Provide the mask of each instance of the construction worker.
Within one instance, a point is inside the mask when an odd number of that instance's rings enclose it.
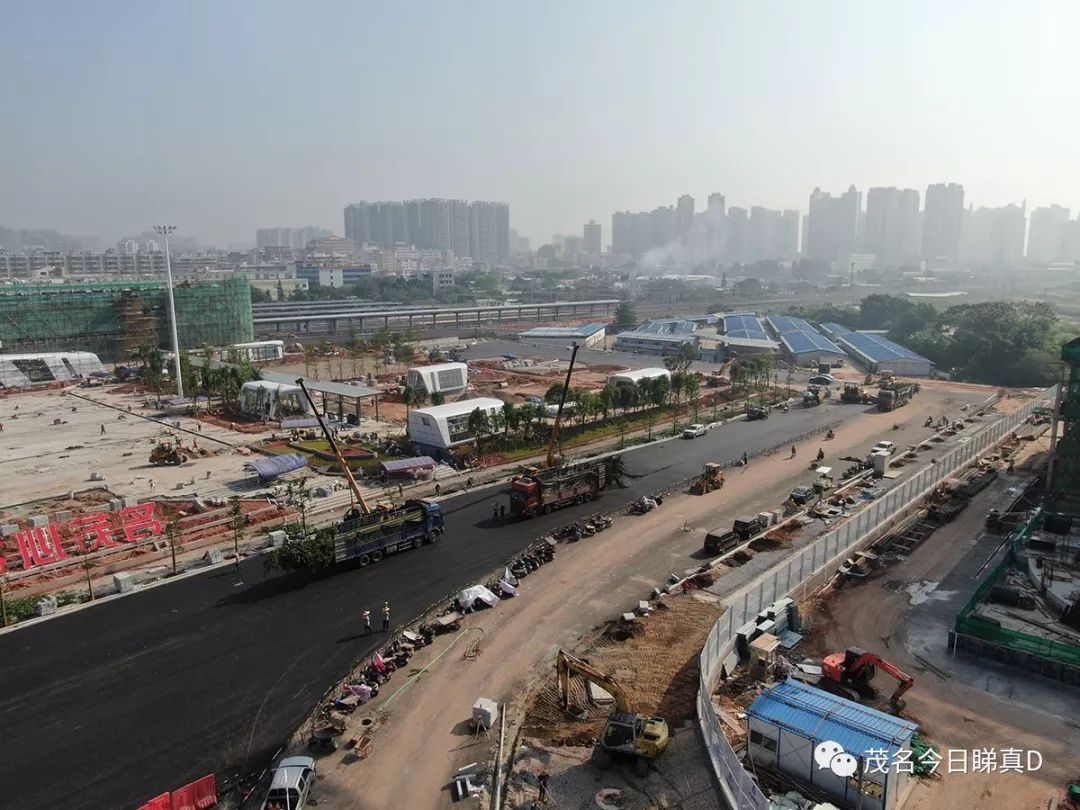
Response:
[[[795,457],[797,453],[796,448],[797,447],[793,446],[791,448],[791,453],[790,457],[793,458]]]
[[[742,456],[742,462],[743,466],[747,466],[748,464],[748,454],[745,450]]]
[[[104,436],[105,434],[106,436],[106,429],[104,424],[100,424],[100,435]]]
[[[364,630],[365,635],[369,635],[372,633],[371,616],[370,610],[363,610]]]
[[[441,493],[441,486],[439,483],[435,483],[434,488],[434,494],[438,497]],[[0,426],[0,432],[2,432],[2,426]]]
[[[390,631],[390,608],[387,600],[384,604],[382,611],[382,631]]]
[[[500,516],[500,512],[498,504],[493,504],[493,521],[498,523]]]
[[[505,504],[499,504],[499,514],[500,522],[504,522],[506,512],[506,508]]]

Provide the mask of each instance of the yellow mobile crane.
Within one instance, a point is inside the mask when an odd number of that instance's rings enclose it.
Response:
[[[625,690],[615,679],[561,648],[555,660],[561,698],[564,710],[570,710],[569,686],[571,674],[578,674],[586,680],[599,686],[612,695],[616,705],[616,711],[610,715],[601,737],[600,744],[603,749],[613,754],[632,758],[636,772],[643,774],[647,772],[649,764],[663,753],[669,742],[669,726],[663,717],[638,715],[632,712]]]

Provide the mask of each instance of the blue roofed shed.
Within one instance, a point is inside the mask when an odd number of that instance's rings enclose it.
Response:
[[[891,810],[898,807],[914,780],[898,763],[906,756],[910,762],[911,739],[917,728],[916,724],[794,680],[788,680],[770,687],[759,695],[747,709],[748,753],[755,763],[771,767],[826,793],[838,802],[850,807],[860,806],[865,810]],[[863,777],[838,775],[826,764],[823,768],[815,759],[815,747],[824,742],[834,742],[863,765]],[[863,795],[859,806],[860,781]]]

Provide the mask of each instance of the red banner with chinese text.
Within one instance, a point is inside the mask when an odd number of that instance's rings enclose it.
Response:
[[[21,571],[27,571],[65,561],[71,557],[136,543],[163,534],[163,526],[156,516],[156,503],[151,502],[124,508],[118,512],[105,511],[79,516],[67,522],[22,530],[13,535],[15,555],[5,558],[2,553],[7,550],[0,546],[0,573],[13,572],[21,562]]]
[[[210,774],[177,790],[172,793],[172,799],[171,810],[201,810],[214,806],[218,803],[216,784],[216,778],[214,774]]]
[[[172,810],[172,800],[170,794],[167,792],[158,796],[141,806],[138,810]]]

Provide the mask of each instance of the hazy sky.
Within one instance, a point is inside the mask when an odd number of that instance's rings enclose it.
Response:
[[[653,208],[689,191],[703,209],[707,193],[721,190],[732,204],[804,208],[813,185],[831,191],[874,185],[925,187],[928,182],[959,181],[976,204],[1057,203],[1080,209],[1080,2],[1059,2],[784,2],[716,0],[701,2],[450,0],[444,2],[210,2],[1,0],[0,81],[5,122],[0,132],[0,225],[49,228],[111,240],[166,220],[212,244],[253,240],[256,227],[316,224],[342,231],[342,206],[349,201],[439,196],[509,201],[512,226],[538,243],[557,233],[577,233],[589,217],[602,223],[607,244],[612,210]]]

